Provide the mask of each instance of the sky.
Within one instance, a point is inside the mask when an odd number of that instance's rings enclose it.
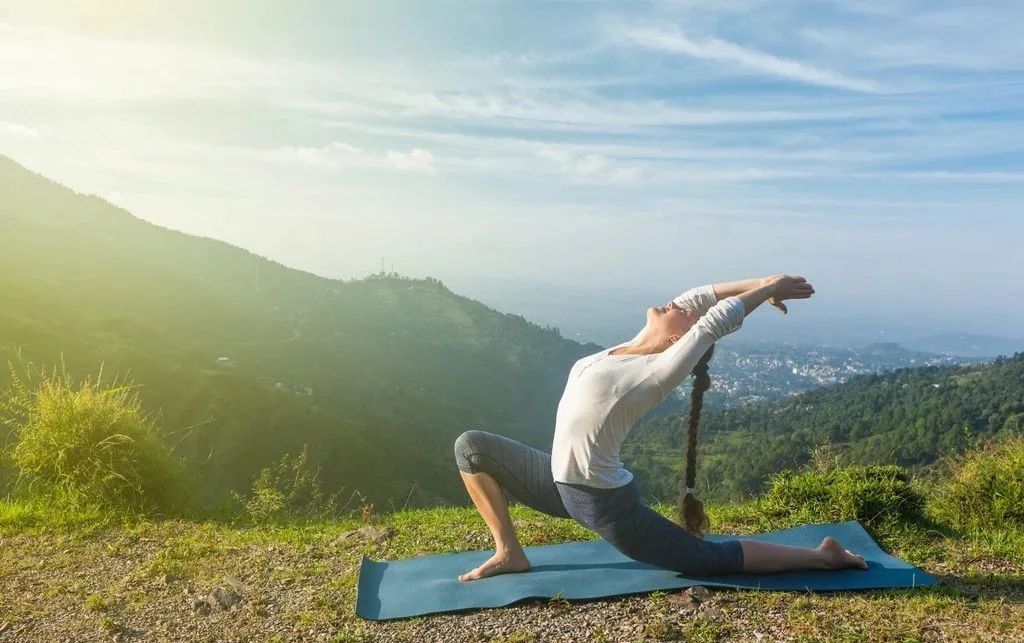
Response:
[[[297,268],[339,278],[363,277],[384,265],[406,275],[440,277],[448,286],[497,306],[591,316],[653,298],[652,305],[697,283],[785,272],[804,275],[815,284],[817,317],[905,325],[1024,337],[1024,90],[1024,2],[722,0],[643,2],[283,2],[86,2],[0,2],[0,153],[81,192],[93,193],[160,225],[227,241]]]

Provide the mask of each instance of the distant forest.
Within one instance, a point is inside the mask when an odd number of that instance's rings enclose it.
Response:
[[[856,463],[894,463],[918,469],[985,439],[1021,433],[1024,428],[1024,352],[980,366],[926,367],[859,376],[843,384],[812,390],[779,402],[704,413],[700,429],[699,484],[707,496],[717,499],[735,499],[759,493],[773,472],[807,463],[813,449],[825,446],[844,461]],[[685,451],[686,413],[657,417],[637,427],[627,438],[622,458],[642,482],[645,493],[664,499],[674,498]]]

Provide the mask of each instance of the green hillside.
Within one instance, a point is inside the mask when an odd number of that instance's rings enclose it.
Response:
[[[807,462],[816,448],[825,446],[836,456],[853,463],[894,463],[913,468],[926,467],[943,456],[963,450],[981,438],[1020,434],[1024,428],[1024,353],[985,365],[902,369],[878,375],[859,376],[843,384],[806,392],[781,402],[706,413],[702,416],[699,484],[709,496],[721,499],[735,499],[759,493],[772,473]],[[643,482],[646,492],[666,500],[675,497],[683,456],[686,416],[677,414],[654,419],[636,428],[627,440],[622,457]]]
[[[568,369],[575,360],[592,350],[514,315],[502,314],[452,292],[439,282],[382,275],[359,281],[333,280],[294,270],[225,243],[168,230],[143,221],[97,197],[77,194],[0,156],[0,303],[0,347],[20,347],[23,359],[54,365],[63,357],[76,377],[95,374],[103,363],[108,372],[129,373],[140,387],[147,408],[159,413],[167,441],[188,460],[207,500],[224,498],[228,490],[244,488],[259,468],[307,445],[329,490],[359,491],[383,507],[390,501],[420,505],[463,497],[451,454],[453,439],[467,427],[485,427],[542,447],[549,446],[555,408]]]

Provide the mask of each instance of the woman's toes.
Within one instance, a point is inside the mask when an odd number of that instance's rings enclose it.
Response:
[[[832,569],[847,568],[854,567],[867,570],[868,566],[862,557],[844,548],[833,537],[826,537],[822,541],[818,549],[823,553],[825,568]]]
[[[856,554],[850,550],[845,550],[846,554],[853,560],[856,566],[862,569],[867,569],[868,565],[862,556]]]

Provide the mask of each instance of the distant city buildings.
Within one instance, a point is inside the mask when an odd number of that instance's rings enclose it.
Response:
[[[717,406],[736,406],[760,403],[798,394],[810,389],[842,383],[857,375],[876,373],[901,368],[975,363],[983,360],[909,351],[895,344],[869,346],[861,350],[820,347],[810,350],[804,348],[784,346],[767,346],[763,348],[733,349],[719,348],[711,365],[712,384],[708,401]],[[681,401],[688,399],[688,382],[676,392]]]

